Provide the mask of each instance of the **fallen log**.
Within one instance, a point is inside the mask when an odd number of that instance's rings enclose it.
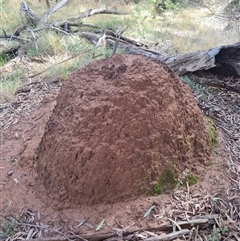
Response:
[[[192,76],[197,82],[214,87],[221,88],[238,93],[240,93],[240,85],[239,87],[240,79],[240,43],[238,43],[231,45],[217,47],[207,50],[173,56],[169,57],[158,52],[152,51],[142,44],[121,36],[118,40],[118,46],[124,53],[142,55],[153,60],[164,64],[176,74],[180,76],[185,75]],[[88,32],[81,32],[79,35],[96,45],[102,36],[99,34]],[[111,32],[106,31],[105,43],[107,47],[113,48],[116,39],[115,35]],[[217,76],[222,76],[222,75],[230,78],[220,78]],[[206,77],[200,78],[205,75]]]
[[[22,27],[15,31],[13,35],[7,35],[4,31],[4,36],[0,36],[0,38],[8,40],[14,40],[20,43],[20,47],[30,42],[34,43],[37,50],[37,39],[34,33],[41,30],[53,29],[52,30],[67,34],[72,31],[71,27],[78,27],[78,35],[90,41],[96,45],[103,37],[107,47],[114,49],[117,41],[118,46],[124,53],[142,55],[157,61],[164,63],[174,72],[178,75],[182,75],[207,70],[213,73],[227,76],[240,77],[240,42],[235,44],[217,47],[207,50],[199,51],[180,55],[170,56],[170,57],[158,52],[148,49],[146,45],[122,36],[120,36],[112,31],[107,29],[103,29],[97,33],[87,32],[79,32],[79,27],[85,27],[83,26],[98,28],[90,24],[82,23],[82,19],[98,14],[126,14],[126,13],[119,11],[104,9],[90,9],[75,16],[72,16],[63,20],[49,23],[47,20],[51,15],[66,4],[68,0],[62,0],[44,13],[40,17],[35,14],[24,1],[21,4],[20,10],[24,16],[28,24],[34,27],[30,28],[28,25]],[[232,90],[236,90],[236,88],[228,87],[230,85],[226,84],[220,84],[220,88],[226,88]],[[20,33],[24,32],[30,34],[30,38],[21,38]]]
[[[164,62],[172,71],[179,75],[196,72],[202,70],[210,70],[214,73],[223,75],[228,76],[240,77],[240,42],[235,44],[217,47],[207,50],[167,57],[162,54],[158,52],[153,51],[143,47],[139,43],[138,45],[131,40],[126,38],[120,38],[118,46],[126,53],[133,54],[142,55],[152,59]],[[102,35],[94,33],[87,32],[83,32],[79,35],[95,44]],[[111,34],[106,36],[107,45],[112,48],[115,39]]]

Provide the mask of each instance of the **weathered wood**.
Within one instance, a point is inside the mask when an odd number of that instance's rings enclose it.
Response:
[[[24,19],[26,20],[26,24],[32,27],[36,27],[38,23],[39,19],[39,18],[34,12],[26,3],[26,1],[25,3],[24,1],[20,3],[20,13],[22,14],[23,18]]]
[[[201,70],[206,70],[215,67],[215,55],[219,53],[220,48],[218,47],[212,50],[199,51],[197,52],[174,56],[164,59],[164,61],[173,71],[179,75],[181,75],[189,72],[193,72]]]
[[[211,71],[215,73],[220,74],[227,76],[231,76],[240,77],[240,43],[230,45],[222,46],[213,48],[209,50],[202,51],[170,57],[164,60],[167,65],[175,72],[180,75],[185,73],[211,69]]]
[[[240,42],[235,44],[224,46],[221,47],[219,52],[215,57],[215,62],[216,66],[213,70],[213,72],[220,74],[231,76],[239,77],[240,75]]]
[[[203,70],[207,70],[211,69],[212,72],[231,76],[240,77],[240,42],[232,45],[222,46],[203,51],[198,51],[196,52],[179,55],[168,57],[165,56],[160,53],[141,47],[137,46],[130,40],[126,38],[120,38],[118,46],[125,52],[131,54],[136,54],[145,56],[152,59],[162,61],[173,71],[177,74],[181,75],[198,71]],[[100,34],[88,33],[80,33],[80,37],[81,36],[94,43],[96,43],[100,37]],[[107,46],[112,47],[115,40],[111,35],[107,35]]]
[[[62,0],[58,2],[54,5],[54,6],[48,9],[40,18],[38,22],[38,23],[40,26],[46,23],[48,18],[54,13],[64,6],[68,1],[69,0]]]
[[[163,225],[158,227],[147,229],[147,231],[156,232],[162,231],[166,232],[170,232],[170,234],[162,235],[151,238],[149,238],[149,241],[172,240],[178,237],[188,234],[193,227],[197,227],[201,228],[202,227],[211,226],[217,222],[215,220],[220,216],[216,215],[208,215],[210,216],[206,216],[203,218],[199,217],[195,219],[193,219],[189,221],[185,221],[177,222],[177,225],[183,229],[178,232],[174,232],[172,233],[173,226],[171,224]],[[114,240],[118,240],[118,238],[117,234],[113,232],[105,233],[98,233],[96,232],[95,234],[85,235],[87,234],[82,234],[78,237],[73,235],[68,236],[69,239],[73,239],[77,241],[82,241],[82,239],[84,239],[90,241],[100,241],[108,239]],[[66,237],[54,237],[50,238],[43,238],[28,240],[31,241],[67,241]],[[123,233],[123,237],[125,237],[133,234],[138,232],[139,233],[146,231],[146,229],[136,229],[138,230],[127,231]]]
[[[123,15],[127,14],[127,13],[120,11],[112,10],[104,8],[98,9],[90,9],[79,14],[78,15],[69,17],[63,20],[49,23],[47,23],[48,18],[54,13],[64,6],[68,1],[69,0],[61,0],[42,14],[42,16],[37,16],[32,9],[28,6],[26,2],[21,2],[20,7],[20,11],[22,14],[28,25],[34,27],[33,31],[38,31],[44,29],[49,29],[58,27],[62,26],[66,24],[74,26],[81,26],[82,22],[80,21],[85,18],[90,17],[97,14],[106,14]]]
[[[178,231],[168,234],[159,235],[157,236],[145,239],[143,240],[146,241],[170,241],[175,239],[181,237],[190,233],[190,230],[186,229],[185,229]]]
[[[146,57],[151,58],[155,60],[163,61],[166,57],[160,53],[141,47],[137,47],[140,45],[144,46],[142,45],[144,44],[138,43],[138,46],[135,45],[132,40],[127,40],[129,39],[120,37],[118,45],[118,47],[122,49],[124,53],[133,54],[142,55]],[[96,44],[101,36],[100,34],[97,34],[89,32],[82,32],[78,35],[86,39],[96,45]],[[107,35],[106,39],[107,41],[107,46],[111,48],[113,47],[116,39],[111,36]]]
[[[26,20],[26,24],[34,28],[42,26],[44,24],[46,24],[48,18],[55,12],[61,8],[66,4],[68,0],[61,0],[52,7],[47,10],[47,11],[43,13],[41,17],[40,17],[34,13],[34,11],[28,6],[26,2],[22,1],[20,4],[20,13],[24,16],[22,17]]]

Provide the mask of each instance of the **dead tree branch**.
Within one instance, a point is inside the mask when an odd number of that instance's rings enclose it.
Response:
[[[65,5],[69,0],[61,0],[42,14],[42,16],[38,16],[28,5],[24,0],[20,4],[20,12],[24,20],[25,24],[17,29],[13,34],[9,35],[8,36],[4,30],[4,36],[0,35],[0,39],[4,39],[10,41],[14,40],[19,42],[21,46],[22,46],[26,44],[33,43],[36,49],[38,48],[37,41],[37,37],[35,33],[40,31],[49,30],[65,34],[79,32],[79,28],[84,27],[91,28],[95,28],[101,29],[97,26],[92,24],[82,22],[83,19],[98,14],[113,14],[122,15],[126,13],[120,11],[110,10],[105,8],[97,9],[90,9],[81,13],[76,16],[72,16],[62,20],[53,22],[48,22],[49,17]],[[72,28],[77,29],[73,31]],[[18,49],[20,46],[17,46]]]
[[[97,14],[107,14],[122,15],[126,15],[127,13],[121,11],[109,10],[105,8],[100,8],[102,9],[90,9],[86,11],[79,14],[79,15],[67,18],[66,20],[73,21],[81,20],[81,19],[85,18],[90,17]]]
[[[97,9],[90,9],[84,12],[83,12],[76,16],[72,16],[60,21],[49,23],[47,21],[50,16],[64,6],[68,1],[69,0],[62,0],[56,4],[45,12],[41,17],[37,16],[29,6],[23,1],[20,5],[20,11],[25,19],[28,25],[32,26],[34,27],[33,31],[38,31],[44,29],[48,29],[54,27],[54,28],[58,28],[66,24],[70,26],[81,26],[82,24],[82,19],[98,14],[105,14],[124,15],[128,13],[126,13],[121,11],[109,10],[105,8]]]
[[[22,15],[23,19],[25,19],[28,26],[35,27],[38,25],[39,19],[39,18],[24,1],[20,3],[20,12]]]
[[[39,24],[40,26],[47,22],[47,19],[54,13],[64,6],[68,1],[69,0],[63,0],[59,1],[59,2],[49,9],[40,17],[38,25]]]
[[[168,234],[160,235],[156,235],[156,236],[145,239],[147,241],[164,241],[162,240],[168,241],[176,239],[177,237],[181,237],[190,233],[190,230],[194,227],[209,227],[215,224],[216,224],[216,220],[218,217],[218,215],[209,215],[203,218],[199,217],[197,219],[193,219],[188,221],[185,221],[177,222],[177,225],[182,228],[182,230],[174,232],[172,232],[173,228],[173,224],[168,224],[160,226],[155,228],[145,229],[140,229],[131,231],[127,231],[122,234],[123,237],[119,237],[116,233],[112,232],[108,233],[102,233],[98,234],[98,233],[87,235],[81,235],[80,239],[77,236],[73,235],[68,236],[69,239],[72,239],[81,241],[84,239],[89,241],[93,241],[112,240],[110,241],[125,240],[124,237],[134,236],[138,233],[145,232],[143,231],[157,232],[161,231],[162,232],[169,232]],[[66,235],[62,237],[42,238],[29,240],[30,241],[63,241],[67,240]]]
[[[125,32],[128,27],[125,28],[117,33],[117,37],[113,47],[113,50],[111,56],[113,56],[116,52],[116,50],[118,46],[118,44],[122,34]]]

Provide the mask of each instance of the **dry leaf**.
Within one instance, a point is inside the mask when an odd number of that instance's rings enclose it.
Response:
[[[18,179],[14,178],[13,180],[17,185],[19,183]]]
[[[148,216],[155,207],[155,205],[152,206],[148,209],[144,215],[144,218]]]
[[[96,231],[99,231],[102,227],[105,221],[105,219],[103,219],[99,224],[96,229]]]

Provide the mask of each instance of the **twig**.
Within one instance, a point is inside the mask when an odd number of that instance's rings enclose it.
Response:
[[[179,230],[183,230],[182,229],[179,224],[175,221],[169,218],[167,219],[174,224]]]
[[[21,27],[16,30],[12,35],[13,36],[19,36],[21,32],[27,29],[27,26],[25,25]]]
[[[57,31],[60,33],[65,33],[63,34],[69,35],[69,33],[61,29],[54,26],[49,26],[49,28]]]
[[[55,232],[63,236],[69,241],[73,241],[72,240],[71,238],[77,237],[84,241],[88,241],[87,240],[78,235],[74,234],[72,235],[75,236],[70,238],[66,235],[66,234],[60,231],[50,227],[49,225],[40,225],[25,223],[21,223],[19,222],[15,219],[11,217],[9,218],[12,219],[17,225],[22,226],[27,226],[36,228],[45,229],[49,229],[47,230]],[[29,237],[29,234],[28,235]]]
[[[8,218],[10,219],[16,223],[18,225],[22,226],[26,226],[38,228],[42,228],[45,229],[51,227],[48,225],[38,225],[34,224],[24,223],[18,222],[15,218],[11,217]]]
[[[6,32],[3,28],[2,30],[5,36],[7,36]]]
[[[110,57],[112,57],[116,52],[116,50],[118,46],[118,44],[122,34],[125,32],[128,27],[125,27],[124,29],[117,34],[117,36],[116,40],[114,44],[112,53]]]
[[[27,42],[33,42],[31,40],[23,38],[18,37],[11,35],[13,36],[5,35],[4,36],[0,36],[1,39],[8,39],[10,41],[14,40],[22,43]]]
[[[41,25],[46,22],[49,17],[55,12],[64,6],[68,1],[69,0],[61,0],[52,7],[49,9],[40,17],[38,25]]]
[[[190,230],[186,229],[182,229],[184,230],[177,231],[166,235],[167,234],[165,234],[158,236],[157,236],[150,238],[145,239],[144,241],[168,241],[173,240],[177,238],[181,237],[190,233]]]
[[[37,76],[42,74],[47,71],[53,67],[68,61],[75,58],[84,53],[91,52],[92,50],[93,49],[89,49],[85,51],[83,51],[68,58],[64,60],[54,64],[40,72],[37,73],[30,76],[29,77],[29,78],[33,78]]]
[[[129,13],[121,12],[122,11],[109,10],[105,8],[100,8],[102,9],[90,9],[86,11],[79,14],[79,15],[67,18],[66,20],[72,21],[76,21],[85,18],[98,14],[110,14],[121,15],[125,15]]]

